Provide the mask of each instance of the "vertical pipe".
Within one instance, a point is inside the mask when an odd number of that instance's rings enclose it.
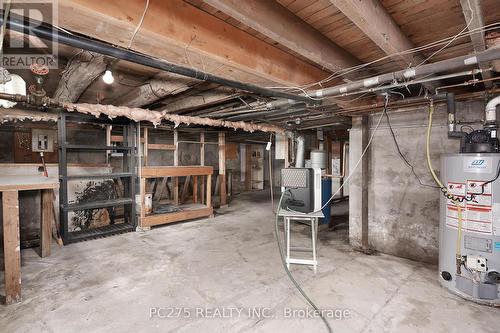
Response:
[[[456,132],[456,111],[455,98],[455,94],[453,93],[447,93],[446,96],[447,103],[448,123],[448,132],[449,136],[452,133]]]
[[[297,147],[296,160],[295,167],[299,168],[303,168],[305,163],[304,161],[305,149],[305,141],[303,136],[301,135],[299,136],[298,136],[296,140],[297,142]]]
[[[369,209],[368,202],[368,196],[369,174],[369,166],[370,152],[371,151],[367,150],[365,156],[362,160],[361,178],[362,196],[361,204],[362,204],[361,220],[362,228],[361,243],[363,251],[368,252],[369,250],[369,241],[368,218]],[[368,145],[369,129],[369,120],[367,114],[362,117],[362,151],[364,151]]]

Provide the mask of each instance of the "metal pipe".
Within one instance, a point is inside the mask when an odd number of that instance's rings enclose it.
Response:
[[[29,18],[11,14],[7,19],[7,27],[8,29],[50,40],[63,44],[123,60],[128,61],[150,67],[204,81],[211,82],[268,97],[283,98],[311,103],[311,99],[305,96],[292,94],[266,88],[251,84],[223,78],[203,71],[170,63],[161,59],[112,45],[108,43],[69,33],[61,30],[57,30],[54,26],[46,23],[32,22]],[[3,11],[0,11],[0,25],[3,25]]]
[[[299,168],[303,168],[305,164],[304,165],[305,159],[304,161],[305,151],[305,141],[304,136],[301,135],[296,138],[297,144],[296,160],[295,167]]]
[[[449,136],[456,132],[456,111],[455,94],[453,93],[448,93],[446,96],[447,103],[448,123],[448,134]]]
[[[492,124],[496,123],[496,108],[500,103],[500,96],[497,96],[488,102],[485,108],[485,122],[489,124]]]
[[[308,94],[321,98],[321,97],[338,95],[364,88],[373,87],[382,84],[399,80],[406,80],[421,76],[434,74],[446,71],[458,70],[467,66],[475,65],[482,62],[487,62],[500,59],[500,48],[493,48],[471,55],[467,55],[424,65],[413,67],[407,69],[380,75],[349,83],[337,86],[317,90]]]

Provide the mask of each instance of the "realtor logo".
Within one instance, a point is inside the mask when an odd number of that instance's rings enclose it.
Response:
[[[43,39],[27,34],[28,30],[38,27],[45,23],[53,27],[57,26],[57,0],[48,1],[46,0],[0,0],[1,15],[2,23],[5,14],[9,14],[9,19],[24,25],[24,34],[15,30],[10,24],[7,24],[6,29],[2,31],[2,37],[3,44],[1,50],[1,67],[8,69],[29,69],[32,64],[46,66],[50,69],[54,69],[58,67],[57,59],[58,51],[58,44],[54,42],[53,37],[48,39]],[[56,28],[52,28],[53,35],[58,32]]]

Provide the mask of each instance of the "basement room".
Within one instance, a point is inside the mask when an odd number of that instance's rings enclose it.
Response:
[[[0,333],[52,332],[298,332],[398,332],[499,332],[500,321],[500,113],[500,0],[1,0],[0,12]]]

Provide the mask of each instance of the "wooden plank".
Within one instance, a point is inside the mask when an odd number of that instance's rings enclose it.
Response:
[[[185,201],[185,197],[187,196],[189,189],[189,185],[191,181],[191,176],[187,176],[185,180],[183,188],[181,192],[180,199],[181,197],[181,203]]]
[[[319,32],[307,24],[298,17],[275,1],[245,0],[246,1],[234,0],[205,0],[205,2],[273,40],[317,64],[332,71],[337,71],[344,68],[348,68],[360,64],[359,60]],[[347,75],[353,78],[353,75]]]
[[[367,36],[388,55],[393,55],[393,59],[398,63],[401,69],[407,68],[409,65],[415,66],[421,63],[425,59],[420,55],[416,53],[394,55],[414,47],[416,47],[403,32],[379,0],[361,0],[357,1],[347,0],[329,0],[335,6]],[[430,88],[435,87],[435,84],[425,84]]]
[[[198,176],[193,176],[193,203],[198,203]]]
[[[2,191],[3,218],[4,255],[5,292],[5,300],[6,304],[10,304],[21,301],[21,273],[19,229],[19,210],[18,191]]]
[[[252,145],[248,144],[246,146],[245,153],[246,151],[245,161],[246,165],[245,166],[245,187],[246,191],[252,191]]]
[[[148,164],[148,150],[150,149],[148,139],[148,128],[146,127],[144,127],[144,132],[143,137],[144,135],[144,142],[143,155],[144,166],[147,166]]]
[[[150,215],[140,219],[142,227],[147,227],[164,224],[188,220],[203,217],[207,217],[212,215],[213,211],[212,207],[207,207],[203,208],[169,213],[164,214],[160,214]]]
[[[157,187],[157,189],[154,198],[155,201],[159,201],[160,200],[163,193],[163,190],[166,189],[168,194],[167,181],[168,181],[168,177],[163,177],[162,180],[161,184],[158,186]],[[159,190],[158,188],[159,187]]]
[[[151,150],[175,150],[176,148],[177,147],[173,144],[148,144],[148,148]]]
[[[219,132],[218,138],[219,146],[218,144],[219,152],[219,161],[220,195],[220,205],[223,206],[227,205],[227,196],[226,173],[226,147],[225,132]]]
[[[206,175],[213,173],[213,167],[209,166],[161,166],[155,167],[151,166],[142,168],[142,177],[147,178],[173,177],[185,176]]]
[[[40,256],[45,257],[50,256],[51,252],[52,227],[52,223],[55,218],[53,214],[53,190],[41,190],[42,202],[42,215],[40,229]]]
[[[111,135],[111,142],[124,142],[123,136],[119,135]],[[141,137],[140,139],[141,143],[144,143],[144,137]]]
[[[21,190],[30,190],[53,189],[57,189],[59,186],[59,182],[57,178],[53,177],[46,177],[39,175],[35,176],[27,175],[13,175],[11,176],[0,176],[0,191]]]
[[[203,129],[202,129],[200,133],[200,165],[203,166],[205,165],[205,133]],[[205,205],[205,177],[201,175],[201,203]]]
[[[207,177],[206,195],[206,205],[209,207],[213,206],[212,205],[212,199],[211,188],[212,176],[210,173]]]
[[[179,205],[179,181],[178,176],[174,176],[173,181],[173,195],[174,203],[175,205]],[[179,160],[178,131],[174,129],[174,143],[175,147],[174,154],[174,166],[178,167],[179,163]],[[168,174],[167,174],[164,176],[172,176]]]
[[[167,1],[151,1],[143,22],[130,49],[176,63],[189,65],[191,67],[210,70],[216,69],[218,75],[256,84],[277,83],[289,85],[302,85],[321,80],[328,76],[326,72],[225,22],[181,0],[171,0]],[[59,26],[66,29],[102,40],[126,48],[144,10],[144,3],[140,1],[127,1],[111,0],[105,1],[83,0],[58,1]]]

